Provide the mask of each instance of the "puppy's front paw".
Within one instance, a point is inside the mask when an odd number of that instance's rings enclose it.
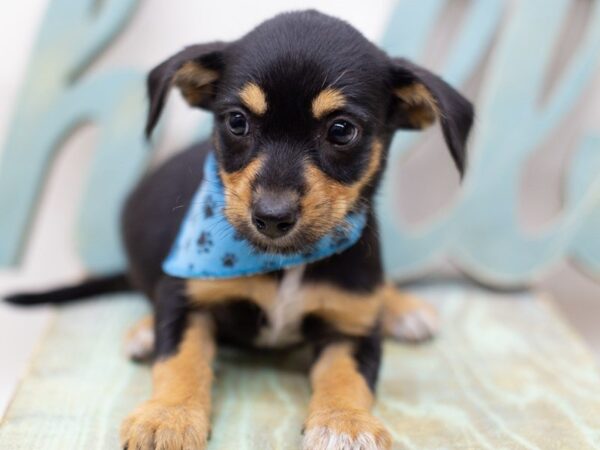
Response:
[[[434,307],[416,297],[406,294],[399,294],[386,300],[383,323],[386,334],[398,340],[412,342],[419,342],[431,339],[438,333],[440,327],[438,314]]]
[[[154,349],[155,338],[154,331],[154,324],[152,316],[146,316],[134,325],[128,332],[125,341],[125,352],[131,360],[141,362],[148,361],[152,356]]]
[[[124,449],[133,450],[200,450],[205,449],[210,426],[208,416],[200,407],[184,404],[178,405],[166,404],[155,400],[151,400],[142,405],[126,418],[121,427],[121,441]]]
[[[367,412],[360,410],[331,410],[329,411],[321,411],[311,414],[306,423],[303,442],[303,450],[390,450],[392,445],[392,440],[390,435],[380,422]]]

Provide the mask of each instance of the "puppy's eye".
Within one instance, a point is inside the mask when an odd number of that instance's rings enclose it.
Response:
[[[245,136],[248,134],[249,128],[248,122],[246,118],[243,113],[237,111],[229,113],[229,114],[226,120],[227,126],[231,133],[237,136]]]
[[[336,119],[330,126],[327,135],[327,140],[332,143],[336,145],[346,145],[350,143],[355,140],[358,133],[357,127],[348,121],[341,119]]]

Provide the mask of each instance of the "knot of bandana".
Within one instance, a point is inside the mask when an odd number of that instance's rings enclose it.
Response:
[[[243,237],[239,235],[225,217],[223,210],[225,204],[224,189],[218,173],[218,167],[214,154],[210,153],[205,160],[203,180],[193,197],[192,202],[182,222],[176,239],[168,256],[163,263],[163,271],[168,275],[184,278],[222,279],[261,274],[317,261],[347,249],[358,241],[366,224],[366,215],[365,211],[349,213],[346,218],[344,226],[335,229],[304,252],[283,255],[258,251]]]

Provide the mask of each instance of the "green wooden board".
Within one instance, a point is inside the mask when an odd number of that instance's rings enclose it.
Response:
[[[394,449],[600,449],[600,376],[588,351],[577,336],[566,326],[547,301],[531,295],[502,296],[462,286],[447,285],[417,289],[417,293],[433,301],[440,307],[445,325],[439,338],[431,344],[412,346],[390,342],[386,343],[383,370],[375,413],[387,424],[395,440]],[[128,326],[145,313],[147,306],[138,296],[123,296],[60,309],[16,394],[0,428],[0,449],[118,449],[118,427],[123,417],[150,394],[150,372],[148,367],[127,362],[122,351],[122,338]],[[300,430],[307,406],[309,388],[304,371],[306,364],[302,352],[286,356],[263,356],[222,350],[218,361],[212,438],[209,449],[297,449],[301,442]]]

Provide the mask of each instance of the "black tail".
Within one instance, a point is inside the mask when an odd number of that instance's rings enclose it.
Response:
[[[125,274],[117,274],[99,278],[94,278],[86,280],[79,284],[64,287],[44,292],[36,293],[22,293],[6,296],[5,301],[9,303],[25,306],[30,306],[49,303],[58,304],[66,303],[102,294],[117,292],[132,291],[133,288]]]

